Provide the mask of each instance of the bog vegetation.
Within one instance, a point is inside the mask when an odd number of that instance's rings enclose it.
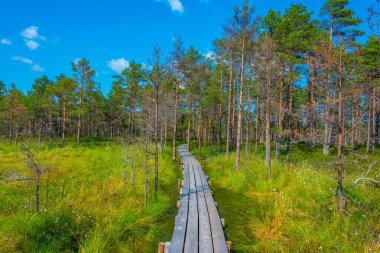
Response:
[[[44,75],[35,80],[30,91],[23,93],[13,84],[0,83],[0,252],[153,252],[159,240],[170,241],[177,196],[176,181],[179,175],[175,146],[186,142],[204,165],[212,180],[217,200],[228,225],[226,232],[237,252],[374,252],[379,250],[380,228],[379,219],[380,145],[380,89],[379,74],[380,50],[378,5],[369,7],[368,22],[374,32],[363,45],[356,40],[364,33],[356,27],[362,22],[348,6],[348,0],[327,0],[322,7],[319,20],[312,18],[312,12],[301,4],[294,4],[281,11],[271,10],[263,17],[255,15],[254,8],[248,1],[234,9],[232,17],[223,26],[223,37],[215,39],[213,51],[203,55],[193,47],[185,48],[180,36],[175,37],[173,48],[167,53],[156,44],[148,55],[146,64],[133,62],[114,78],[110,92],[103,95],[99,84],[94,82],[95,72],[87,58],[72,62],[72,73],[63,73],[52,79]]]
[[[144,205],[145,187],[145,153],[136,145],[125,147],[114,141],[104,141],[84,140],[80,145],[69,144],[63,148],[56,145],[30,143],[30,152],[34,157],[34,161],[41,171],[39,186],[39,203],[37,208],[36,195],[37,175],[25,158],[25,151],[20,152],[19,148],[3,143],[0,149],[1,171],[7,178],[6,184],[2,184],[0,190],[0,252],[153,252],[157,246],[157,241],[170,239],[174,218],[175,202],[178,194],[176,190],[177,174],[167,152],[160,156],[161,188],[156,198],[150,197],[149,205]],[[154,181],[150,173],[149,180]],[[150,185],[148,191],[154,191]]]

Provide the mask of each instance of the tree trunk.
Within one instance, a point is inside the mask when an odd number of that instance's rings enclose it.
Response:
[[[200,105],[199,109],[198,122],[198,132],[197,130],[198,134],[197,133],[198,137],[198,156],[200,160],[201,158],[201,152],[202,144],[201,146],[202,138],[202,108]]]
[[[343,191],[343,163],[342,159],[343,141],[343,129],[342,114],[343,116],[342,99],[342,70],[340,70],[339,83],[339,96],[338,117],[338,207],[340,212],[342,212],[344,208]]]
[[[220,76],[220,90],[219,95],[218,112],[218,129],[217,138],[218,152],[220,152],[221,143],[222,135],[222,106],[223,88],[223,70],[221,65]]]
[[[251,116],[251,75],[252,73],[251,68],[250,66],[249,80],[247,96],[247,113],[246,132],[246,143],[245,150],[246,154],[248,154],[250,147],[250,134]]]
[[[36,211],[38,214],[39,210],[39,193],[40,179],[40,175],[37,171],[36,173],[36,177],[35,188],[35,205]]]
[[[177,128],[177,118],[179,98],[179,84],[178,75],[177,73],[176,81],[175,98],[174,118],[173,123],[173,137],[172,154],[172,161],[176,161],[176,146]]]
[[[245,151],[248,155],[250,148],[250,143],[251,139],[250,136],[251,128],[250,130],[251,120],[251,115],[250,106],[251,102],[249,97],[247,102],[248,106],[247,116],[246,129],[246,134],[245,138],[246,140]],[[250,92],[248,92],[248,96],[250,96]]]
[[[165,111],[165,115],[164,130],[164,146],[166,146],[167,137],[168,133],[168,114],[167,107]]]
[[[238,116],[237,123],[236,144],[236,152],[235,169],[237,170],[239,169],[240,161],[240,147],[241,141],[242,121],[242,113],[243,101],[244,79],[244,70],[245,58],[244,60],[245,54],[245,42],[243,37],[243,39],[241,55],[240,78],[239,96],[238,105]]]
[[[266,136],[265,141],[266,157],[268,168],[267,167],[268,177],[270,180],[271,176],[271,159],[270,140],[270,103],[271,78],[271,63],[269,60],[267,63],[267,87],[266,110]]]
[[[187,149],[190,150],[190,141],[191,125],[191,106],[192,102],[191,95],[190,93],[190,98],[188,102],[188,118],[187,135]]]
[[[52,113],[51,102],[49,105],[49,131],[50,143],[52,143],[53,139],[53,122]]]
[[[233,59],[231,56],[230,67],[230,72],[229,89],[228,106],[227,121],[226,146],[226,153],[228,156],[229,150],[230,141],[231,131],[231,112],[232,96],[232,92],[233,74]]]
[[[64,99],[62,102],[62,113],[63,117],[62,122],[61,139],[62,143],[62,147],[64,147],[65,140],[65,136],[66,122],[66,105]]]
[[[282,130],[283,132],[282,126],[283,128],[283,96],[284,78],[284,73],[285,69],[284,65],[282,65],[281,70],[280,85],[279,104],[279,110],[278,123],[277,125],[278,129],[278,133],[276,139],[276,158],[278,158],[279,152],[280,154],[282,148],[281,148]]]
[[[233,81],[232,92],[232,101],[231,118],[231,137],[230,135],[231,141],[231,146],[234,146],[236,143],[235,129],[235,125],[236,109],[236,80]]]
[[[77,126],[77,143],[81,142],[80,141],[81,125],[81,116],[82,106],[83,100],[83,96],[82,94],[80,95],[79,112]]]
[[[19,124],[17,121],[16,125],[15,134],[15,143],[17,146],[18,142],[18,138],[19,128]]]
[[[259,122],[259,101],[260,83],[260,77],[258,72],[257,77],[257,91],[256,98],[255,119],[255,153],[257,153],[258,147],[259,138],[260,133],[259,126],[260,125]]]
[[[376,97],[377,99],[376,92],[376,85],[374,85],[373,88],[373,92],[372,109],[372,130],[371,145],[371,149],[372,151],[375,150],[376,142]]]
[[[310,83],[309,96],[309,107],[308,118],[309,116],[308,125],[308,136],[309,134],[308,142],[311,147],[314,148],[315,144],[316,121],[315,116],[315,89],[317,80],[317,76],[315,58],[312,59],[313,62],[310,64],[312,67],[312,74]]]
[[[144,191],[144,201],[145,207],[147,207],[148,201],[148,192],[149,178],[149,174],[148,159],[149,159],[148,155],[146,155],[145,160],[145,174]],[[148,150],[148,147],[147,148]]]
[[[368,103],[368,118],[367,131],[367,135],[366,152],[368,153],[371,147],[371,132],[372,134],[371,128],[372,124],[371,123],[372,119],[371,114],[372,114],[371,105],[372,104],[370,100],[371,96],[371,92],[369,92],[368,97],[369,98]]]
[[[324,138],[323,149],[323,153],[324,155],[328,155],[329,154],[330,140],[330,85],[328,85],[327,97],[326,104],[325,119]],[[327,78],[330,79],[330,77]],[[329,84],[329,81],[328,82]]]
[[[43,128],[43,120],[44,119],[40,118],[40,124],[39,133],[38,140],[40,144],[41,142]]]
[[[156,69],[156,73],[155,94],[155,111],[154,122],[155,120],[154,127],[154,160],[155,158],[154,167],[155,180],[154,187],[154,195],[157,200],[158,187],[159,179],[159,173],[158,169],[159,165],[158,154],[158,134],[159,128],[158,115],[159,101],[158,103],[159,95],[159,94],[158,73]]]
[[[326,155],[330,154],[329,153],[330,141],[331,135],[331,131],[330,121],[331,123],[330,116],[330,100],[331,80],[331,71],[332,73],[331,67],[331,63],[329,62],[328,70],[327,83],[327,93],[325,117],[326,118],[324,134],[323,154]],[[330,29],[330,33],[329,52],[330,56],[332,54],[333,40],[333,28],[331,24]]]
[[[293,82],[294,82],[292,77],[289,77],[287,87],[288,85],[288,131],[286,141],[286,152],[289,152],[290,148],[291,140],[292,140],[294,135],[294,131],[297,126],[294,123],[294,103],[293,105],[294,99]],[[291,66],[290,69],[290,75],[293,71],[293,66]]]

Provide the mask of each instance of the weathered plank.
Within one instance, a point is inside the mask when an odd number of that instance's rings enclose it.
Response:
[[[213,253],[213,245],[211,231],[209,216],[205,197],[204,188],[198,168],[198,162],[193,157],[193,163],[195,175],[197,191],[198,203],[199,228],[199,251],[203,253]]]
[[[189,166],[188,161],[184,161],[184,176],[182,188],[182,192],[179,209],[178,214],[176,217],[175,226],[170,247],[169,249],[169,253],[174,253],[183,252],[184,245],[187,225],[188,214],[189,192],[190,192]]]
[[[190,190],[189,201],[188,219],[187,228],[185,242],[184,253],[198,253],[198,216],[198,212],[197,191],[196,186],[194,169],[197,169],[194,165],[194,161],[190,158],[189,159]]]
[[[220,217],[209,187],[208,182],[199,162],[197,162],[197,168],[201,177],[205,196],[207,205],[211,229],[213,245],[215,253],[226,253],[228,252],[225,239]]]
[[[183,172],[184,178],[182,183],[181,196],[179,208],[179,212],[176,218],[175,228],[173,234],[172,240],[169,247],[165,247],[165,251],[172,253],[227,253],[228,249],[226,245],[223,229],[220,217],[209,186],[208,182],[199,162],[195,158],[187,149],[187,145],[183,145],[178,148],[179,155],[183,164]]]

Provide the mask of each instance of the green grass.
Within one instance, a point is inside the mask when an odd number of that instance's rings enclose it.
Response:
[[[293,147],[290,153],[281,155],[278,160],[272,159],[272,179],[267,179],[267,169],[264,157],[264,148],[260,145],[258,155],[251,151],[248,155],[243,152],[241,166],[238,172],[234,169],[235,153],[229,155],[213,153],[207,147],[202,150],[203,165],[212,182],[212,189],[219,206],[221,215],[227,222],[226,235],[233,243],[233,252],[380,252],[380,197],[379,184],[363,181],[354,185],[352,179],[359,178],[373,161],[378,161],[370,173],[370,177],[376,177],[379,172],[380,158],[379,149],[367,156],[363,150],[352,153],[346,153],[345,160],[345,177],[344,182],[345,204],[345,211],[342,216],[337,209],[336,188],[336,167],[332,163],[335,159],[336,155],[324,156],[320,147],[313,151],[301,146]],[[198,153],[195,148],[193,152]]]
[[[47,144],[33,144],[37,162],[50,170],[42,176],[41,189],[41,210],[37,215],[34,210],[33,188],[28,182],[0,183],[0,252],[156,252],[158,241],[170,241],[174,226],[175,204],[178,197],[177,179],[180,175],[178,167],[171,162],[171,151],[169,147],[160,158],[160,189],[157,200],[153,198],[153,171],[150,171],[149,203],[145,208],[143,187],[144,177],[144,154],[135,146],[128,146],[128,151],[136,165],[136,184],[133,188],[131,178],[123,185],[124,154],[122,146],[116,141],[87,138],[79,146],[72,141],[64,148],[59,148],[59,143]],[[202,149],[202,163],[212,182],[212,188],[222,216],[227,222],[226,235],[233,243],[233,252],[379,252],[380,216],[380,197],[379,184],[366,181],[354,184],[352,180],[366,174],[368,167],[373,161],[377,161],[368,176],[377,177],[380,165],[380,149],[366,156],[364,149],[345,153],[345,171],[344,188],[346,208],[342,216],[337,209],[336,190],[336,155],[324,156],[320,147],[315,150],[310,150],[300,145],[292,148],[290,153],[281,154],[278,160],[272,159],[272,179],[268,180],[266,164],[264,158],[264,147],[260,145],[257,155],[253,150],[248,154],[242,153],[241,166],[238,172],[234,169],[235,152],[228,155],[218,154],[214,145],[213,151],[206,147]],[[16,171],[25,176],[29,176],[29,170],[19,146],[0,143],[0,172],[4,175]]]
[[[144,192],[143,188],[144,176],[144,154],[135,146],[129,146],[128,151],[135,163],[136,183],[133,188],[131,178],[127,178],[127,184],[123,186],[123,179],[124,155],[122,146],[116,142],[88,140],[79,145],[69,144],[64,149],[55,145],[33,144],[37,162],[50,170],[43,175],[41,185],[41,211],[37,214],[34,210],[34,198],[32,185],[27,182],[0,183],[0,252],[155,252],[159,241],[170,241],[176,210],[175,205],[178,194],[177,184],[178,170],[175,165],[170,162],[170,150],[166,151],[160,158],[160,181],[158,199],[153,198],[153,170],[150,171],[149,202],[146,208],[144,204]],[[0,172],[4,175],[16,171],[25,176],[29,176],[29,170],[19,146],[11,146],[2,142],[0,146]],[[128,167],[128,176],[131,172]]]

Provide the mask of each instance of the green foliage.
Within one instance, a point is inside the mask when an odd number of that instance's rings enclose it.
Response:
[[[83,58],[76,62],[72,62],[72,70],[74,73],[74,78],[77,82],[79,86],[78,89],[78,93],[82,96],[89,92],[91,92],[95,85],[93,78],[95,75],[95,71],[91,68],[89,59]]]
[[[348,42],[355,40],[355,37],[364,33],[359,30],[348,27],[360,25],[361,19],[354,17],[355,13],[352,9],[347,8],[348,3],[349,4],[348,0],[329,0],[324,3],[321,9],[321,15],[325,18],[322,21],[324,25],[326,30],[330,30],[332,37],[336,39],[341,40]]]
[[[372,35],[362,49],[363,53],[362,62],[363,60],[363,66],[365,69],[368,77],[373,80],[376,79],[380,78],[379,74],[380,58],[380,39],[377,35]]]

